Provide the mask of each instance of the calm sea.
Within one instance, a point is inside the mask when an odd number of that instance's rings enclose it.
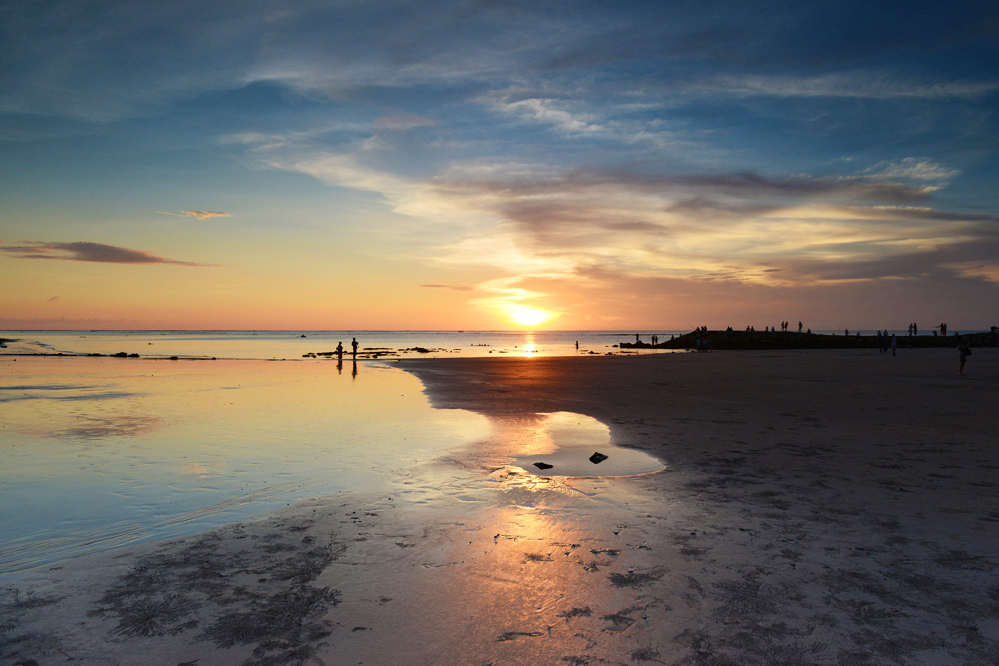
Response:
[[[156,358],[183,357],[204,357],[248,359],[300,359],[308,355],[332,352],[340,342],[349,353],[352,338],[357,338],[362,356],[378,355],[385,358],[421,355],[436,357],[461,356],[515,355],[560,356],[613,352],[620,342],[634,341],[637,333],[647,343],[656,334],[663,340],[682,333],[677,331],[556,331],[533,332],[502,331],[0,331],[0,337],[18,340],[20,345],[33,345],[27,351],[105,354],[124,353]]]

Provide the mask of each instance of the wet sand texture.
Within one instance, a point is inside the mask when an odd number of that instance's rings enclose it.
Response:
[[[420,360],[399,364],[422,378],[436,407],[479,410],[495,422],[492,436],[472,449],[416,466],[392,482],[392,495],[378,497],[353,494],[301,503],[271,517],[183,539],[73,560],[2,581],[1,663],[162,664],[655,664],[768,665],[999,664],[998,491],[999,355],[981,349],[960,378],[952,350],[908,350],[894,357],[863,351],[738,352],[629,358]],[[588,414],[610,426],[613,443],[651,452],[667,462],[667,470],[646,476],[600,479],[545,478],[502,463],[520,454],[511,443],[531,430],[534,412]]]

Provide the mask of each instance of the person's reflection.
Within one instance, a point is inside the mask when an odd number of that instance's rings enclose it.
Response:
[[[357,367],[358,368],[356,360],[355,359],[352,363],[352,379],[355,379],[358,373]]]
[[[342,358],[337,360],[337,368],[338,374],[342,374],[343,364]]]

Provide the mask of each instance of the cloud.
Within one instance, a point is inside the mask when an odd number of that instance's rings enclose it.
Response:
[[[857,281],[878,279],[891,258],[916,256],[935,271],[946,249],[985,238],[999,216],[988,213],[967,213],[933,208],[933,196],[957,172],[924,157],[884,162],[851,175],[819,176],[804,174],[768,175],[753,171],[659,173],[636,167],[562,167],[540,163],[508,162],[453,163],[428,180],[404,179],[358,162],[363,153],[315,157],[286,167],[308,173],[327,182],[381,193],[395,210],[440,227],[445,219],[477,220],[457,229],[452,242],[422,248],[428,260],[442,264],[489,267],[509,277],[477,284],[478,304],[531,300],[557,311],[558,304],[542,302],[542,291],[508,288],[517,281],[557,275],[564,282],[593,278],[593,267],[613,268],[623,274],[646,274],[683,281],[709,281],[791,287],[842,281],[852,270]],[[836,265],[844,270],[831,272],[826,267]]]
[[[205,264],[175,260],[159,257],[148,252],[91,242],[48,243],[38,242],[31,242],[23,245],[0,247],[0,251],[6,252],[22,259],[41,259],[123,264],[171,264],[189,266],[209,266]]]
[[[179,217],[191,217],[201,221],[215,217],[228,217],[232,216],[229,212],[213,211],[187,210],[183,210],[176,213],[160,211],[163,214]]]
[[[514,101],[497,101],[493,103],[493,108],[500,112],[518,117],[526,121],[553,126],[557,130],[570,134],[594,134],[604,132],[604,128],[597,123],[594,115],[586,113],[572,112],[560,108],[560,100],[539,98],[531,98]]]
[[[949,169],[928,158],[907,157],[900,160],[882,162],[875,165],[862,172],[861,176],[876,181],[893,181],[935,183],[936,190],[945,185],[953,178],[959,174],[958,170]]]
[[[445,289],[459,291],[472,291],[473,287],[462,285],[440,284],[423,284],[418,286],[422,288]]]
[[[775,75],[720,75],[682,86],[685,91],[740,96],[769,96],[785,98],[801,97],[828,98],[856,98],[880,100],[944,100],[955,99],[976,100],[999,92],[999,81],[935,81],[906,78],[890,71],[881,72],[866,70],[836,72],[815,76]]]
[[[408,113],[397,113],[387,116],[383,116],[374,120],[373,125],[376,129],[391,130],[406,130],[418,127],[431,127],[436,125],[435,121],[419,115]]]

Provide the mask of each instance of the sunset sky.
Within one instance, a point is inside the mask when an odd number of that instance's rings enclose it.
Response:
[[[804,322],[813,329],[931,327],[945,320],[953,330],[999,325],[999,4],[992,2],[503,2],[274,1],[13,1],[0,7],[0,328],[504,329],[509,328],[662,330]]]

